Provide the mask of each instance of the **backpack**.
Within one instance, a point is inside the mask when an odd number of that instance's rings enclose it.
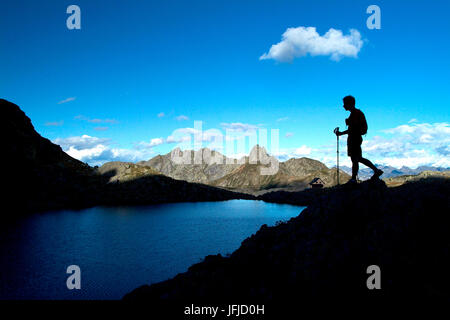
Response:
[[[363,135],[367,134],[368,126],[365,116],[361,111],[360,116],[360,121],[359,126],[360,130],[360,134]]]

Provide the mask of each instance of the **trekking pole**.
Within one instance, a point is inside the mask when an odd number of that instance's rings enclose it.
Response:
[[[339,135],[337,135],[338,130],[339,132],[339,127],[338,127],[334,129],[334,133],[336,134],[337,140],[337,185],[341,184],[339,182]]]

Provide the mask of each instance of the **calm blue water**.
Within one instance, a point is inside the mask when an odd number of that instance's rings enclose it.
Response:
[[[219,202],[178,203],[135,207],[97,207],[79,211],[63,211],[32,215],[0,229],[0,299],[118,299],[140,285],[162,281],[187,270],[189,266],[200,261],[206,255],[220,253],[224,255],[237,249],[243,240],[258,230],[262,224],[274,225],[279,220],[286,220],[299,214],[304,207],[266,203],[261,201],[238,200]],[[78,265],[81,269],[81,290],[68,290],[66,286],[66,270],[69,265]]]

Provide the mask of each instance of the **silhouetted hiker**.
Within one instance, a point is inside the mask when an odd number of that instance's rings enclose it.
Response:
[[[355,107],[355,98],[352,96],[347,96],[343,98],[344,106],[343,104],[344,109],[351,112],[350,116],[346,120],[346,124],[349,128],[341,133],[338,129],[334,132],[339,136],[348,134],[347,145],[348,156],[351,157],[352,165],[352,179],[347,183],[356,183],[356,180],[359,168],[359,162],[360,162],[373,170],[374,172],[372,179],[378,178],[383,174],[382,170],[376,168],[371,161],[362,157],[362,152],[361,145],[363,140],[361,136],[367,133],[367,123],[363,112]]]

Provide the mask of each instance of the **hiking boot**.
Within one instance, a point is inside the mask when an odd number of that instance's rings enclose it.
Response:
[[[371,178],[372,179],[378,179],[384,172],[382,170],[378,169],[376,169],[376,170]]]

